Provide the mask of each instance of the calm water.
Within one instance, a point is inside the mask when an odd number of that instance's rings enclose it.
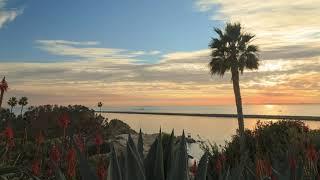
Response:
[[[131,126],[133,129],[138,130],[141,128],[145,133],[157,133],[160,127],[165,132],[170,132],[173,128],[176,134],[181,134],[183,129],[189,134],[195,138],[199,135],[202,139],[211,141],[222,145],[226,140],[230,140],[231,136],[235,133],[238,125],[236,119],[232,118],[223,118],[201,117],[178,116],[156,115],[121,114],[110,113],[106,115],[110,120],[116,118],[122,120]],[[279,115],[301,115],[320,116],[320,105],[248,105],[244,107],[244,114],[256,114]],[[109,108],[105,110],[139,111],[148,112],[166,112],[189,113],[236,113],[235,107],[231,106],[188,106],[186,107],[137,107],[115,108]],[[255,128],[256,123],[259,119],[245,119],[245,127],[251,129]],[[306,123],[311,129],[320,128],[320,122],[308,121]],[[261,120],[264,121],[272,121],[270,120]]]

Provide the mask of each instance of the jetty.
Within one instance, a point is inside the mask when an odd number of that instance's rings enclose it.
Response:
[[[204,117],[211,117],[230,118],[237,118],[237,114],[215,114],[195,113],[177,113],[157,112],[147,112],[127,111],[101,111],[101,113],[109,113],[128,114],[133,114],[152,115],[160,115],[179,116],[185,116]],[[247,114],[243,116],[246,118],[267,119],[288,120],[299,120],[316,121],[320,121],[320,116],[302,116],[282,115],[261,115]],[[98,113],[100,113],[100,111],[95,111]]]

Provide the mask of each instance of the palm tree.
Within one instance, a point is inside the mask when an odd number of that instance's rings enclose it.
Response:
[[[10,112],[12,113],[13,108],[17,105],[18,102],[16,97],[11,97],[8,101],[7,103],[11,108]]]
[[[8,88],[8,85],[5,79],[5,77],[3,77],[2,81],[0,83],[0,92],[1,90],[0,99],[0,109],[2,106],[3,99],[4,93],[5,92],[6,92]]]
[[[20,106],[21,104],[21,118],[22,116],[24,105],[25,107],[28,103],[28,98],[26,97],[21,97],[18,103]]]
[[[103,105],[103,103],[102,102],[98,102],[98,106],[100,109],[100,116],[102,111],[101,109]]]
[[[240,151],[243,158],[245,151],[244,123],[241,97],[239,81],[239,73],[243,73],[245,69],[253,70],[258,68],[259,64],[258,51],[258,46],[250,44],[255,36],[249,33],[244,32],[240,24],[241,23],[227,23],[227,24],[224,30],[216,28],[213,30],[218,34],[218,38],[212,38],[209,46],[212,50],[210,63],[209,64],[210,70],[212,75],[218,75],[223,76],[227,71],[231,71],[231,79],[233,83],[233,87],[237,109],[239,130],[240,140]]]

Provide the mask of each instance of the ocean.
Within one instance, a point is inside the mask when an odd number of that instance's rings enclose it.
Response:
[[[137,131],[141,128],[144,133],[157,133],[161,127],[163,132],[169,133],[174,129],[176,135],[180,135],[183,130],[192,137],[196,139],[200,138],[200,139],[223,145],[227,141],[231,139],[232,135],[234,135],[238,126],[237,118],[226,118],[204,117],[177,116],[161,115],[124,114],[108,113],[104,115],[109,119],[119,119],[130,125],[133,129]],[[209,113],[232,114],[236,114],[236,107],[229,105],[220,105],[218,106],[165,106],[127,107],[113,107],[105,108],[102,110],[119,111],[128,111],[151,112],[189,113]],[[277,115],[317,116],[320,116],[320,104],[307,104],[303,105],[244,105],[244,114],[254,114]],[[246,118],[245,121],[245,128],[254,129],[259,119]],[[320,121],[304,121],[310,128],[315,129],[320,128]],[[271,121],[278,121],[276,120],[260,119],[262,122]]]

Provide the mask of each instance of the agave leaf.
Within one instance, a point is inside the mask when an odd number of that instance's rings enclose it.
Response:
[[[59,180],[66,180],[66,178],[60,169],[61,168],[58,168],[55,173],[56,175],[56,179]]]
[[[173,158],[174,154],[174,130],[172,130],[172,132],[170,136],[169,140],[165,146],[164,151],[164,168],[166,180],[168,178],[170,171]]]
[[[153,178],[156,180],[165,180],[164,170],[163,155],[162,138],[162,136],[161,129],[158,137],[158,143],[156,155],[156,158],[154,172],[155,177]]]
[[[146,158],[145,162],[146,172],[145,170],[147,180],[163,180],[165,179],[164,174],[163,152],[161,133],[161,129],[160,132],[158,136],[152,145]]]
[[[122,177],[123,180],[129,179],[126,177],[126,165],[125,160],[126,162],[125,157],[125,155],[122,151],[119,158],[119,163]]]
[[[120,168],[118,160],[117,155],[116,153],[113,145],[111,145],[111,152],[110,156],[109,167],[108,171],[109,171],[107,180],[122,180],[122,177]]]
[[[207,173],[207,169],[209,157],[208,153],[206,152],[201,158],[199,163],[196,176],[195,180],[206,180]]]
[[[185,134],[183,130],[183,133],[177,148],[174,154],[174,160],[172,163],[171,169],[168,178],[168,180],[189,180],[188,160],[187,150]]]
[[[55,174],[55,178],[58,180],[66,180],[66,178],[59,167],[55,164],[56,163],[51,162],[53,166]]]
[[[137,146],[139,154],[141,159],[143,160],[144,158],[143,151],[144,153],[143,143],[142,132],[140,128],[140,130],[138,140]]]
[[[288,158],[284,158],[283,161],[275,160],[273,160],[273,170],[272,168],[273,172],[273,173],[277,179],[286,180],[290,180],[290,170],[289,165]]]
[[[150,148],[148,153],[144,162],[145,170],[146,179],[148,180],[153,178],[154,177],[154,173],[155,163],[156,159],[157,149],[159,142],[158,138],[156,138],[156,139],[152,144]]]
[[[8,167],[4,168],[1,168],[0,171],[0,175],[3,175],[12,173],[16,173],[21,172],[18,168],[14,167]]]
[[[126,180],[145,180],[145,174],[143,164],[139,154],[133,141],[130,134],[129,135],[127,144],[126,159],[125,163],[126,173]]]

